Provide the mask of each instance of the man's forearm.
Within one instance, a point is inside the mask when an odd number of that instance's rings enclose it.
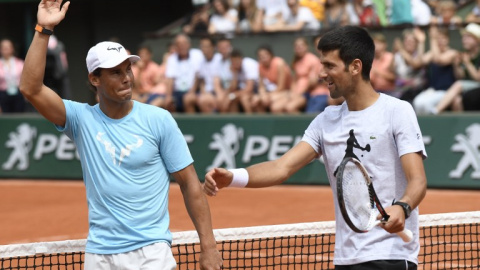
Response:
[[[426,194],[426,181],[420,178],[418,179],[412,179],[408,184],[404,195],[400,200],[400,201],[408,203],[412,209],[415,209],[421,202],[424,198]]]
[[[43,83],[44,74],[46,62],[46,58],[49,35],[39,33],[35,31],[35,34],[29,49],[26,56],[21,78],[20,85],[20,89],[24,95],[33,95],[41,90]]]
[[[208,202],[205,197],[202,191],[200,185],[196,186],[191,185],[184,190],[182,188],[183,195],[185,199],[185,204],[190,217],[195,227],[200,239],[202,249],[212,248],[216,248],[216,243],[213,234],[211,219],[211,214],[209,208]]]

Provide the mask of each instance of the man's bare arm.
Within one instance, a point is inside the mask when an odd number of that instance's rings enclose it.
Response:
[[[49,35],[37,32],[36,31],[33,40],[26,57],[20,83],[20,90],[25,97],[44,117],[53,123],[60,126],[64,126],[66,121],[66,111],[62,99],[52,90],[43,84],[44,73],[46,62],[46,58]],[[66,2],[61,8],[61,0],[56,1],[50,0],[42,0],[39,5],[37,16],[38,24],[45,28],[53,31],[54,27],[63,20],[68,9],[70,2]]]
[[[307,143],[302,141],[295,146],[277,160],[264,162],[253,165],[246,168],[249,177],[246,187],[251,188],[259,188],[272,186],[280,184],[284,182],[296,172],[318,157],[318,153]],[[219,189],[229,186],[232,182],[233,176],[232,172],[225,169],[218,168],[214,168],[206,174],[205,179],[204,192],[210,196],[215,196]]]

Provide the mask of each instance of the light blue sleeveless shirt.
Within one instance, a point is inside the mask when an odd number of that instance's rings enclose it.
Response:
[[[110,254],[127,252],[160,241],[171,243],[172,236],[169,230],[168,195],[169,191],[169,174],[183,169],[194,162],[192,158],[185,140],[175,121],[169,112],[157,107],[135,102],[132,111],[122,119],[112,119],[106,116],[97,105],[93,106],[64,99],[67,117],[65,127],[56,127],[75,142],[81,161],[89,211],[89,233],[87,241],[86,252],[101,254]]]

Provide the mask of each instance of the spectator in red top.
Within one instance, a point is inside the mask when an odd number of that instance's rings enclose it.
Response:
[[[160,67],[157,63],[152,60],[152,52],[149,46],[141,46],[137,52],[141,59],[132,65],[132,70],[135,79],[134,84],[134,98],[139,101],[161,107],[165,107],[164,101],[165,97],[165,93],[162,94],[154,92],[155,88],[160,81]]]
[[[354,0],[346,5],[349,12],[351,25],[370,26],[376,26],[380,25],[380,21],[378,16],[376,13],[372,3],[370,1],[358,0]]]
[[[290,113],[297,113],[304,110],[308,101],[311,99],[323,100],[323,105],[319,108],[315,108],[321,112],[328,104],[328,90],[324,84],[319,83],[318,76],[321,66],[319,58],[309,51],[308,41],[301,36],[294,41],[294,58],[292,66],[294,73],[290,95],[288,103],[286,106],[286,111]]]
[[[282,57],[275,56],[272,50],[267,44],[258,48],[257,52],[259,67],[259,95],[260,101],[259,106],[254,106],[259,111],[263,111],[268,110],[273,113],[281,113],[285,112],[287,102],[291,84],[291,70]]]

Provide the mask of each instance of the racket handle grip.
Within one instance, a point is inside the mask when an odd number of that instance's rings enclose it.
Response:
[[[405,229],[402,231],[397,233],[398,236],[401,237],[402,240],[407,243],[413,240],[413,235],[412,231],[408,230],[410,229]]]

